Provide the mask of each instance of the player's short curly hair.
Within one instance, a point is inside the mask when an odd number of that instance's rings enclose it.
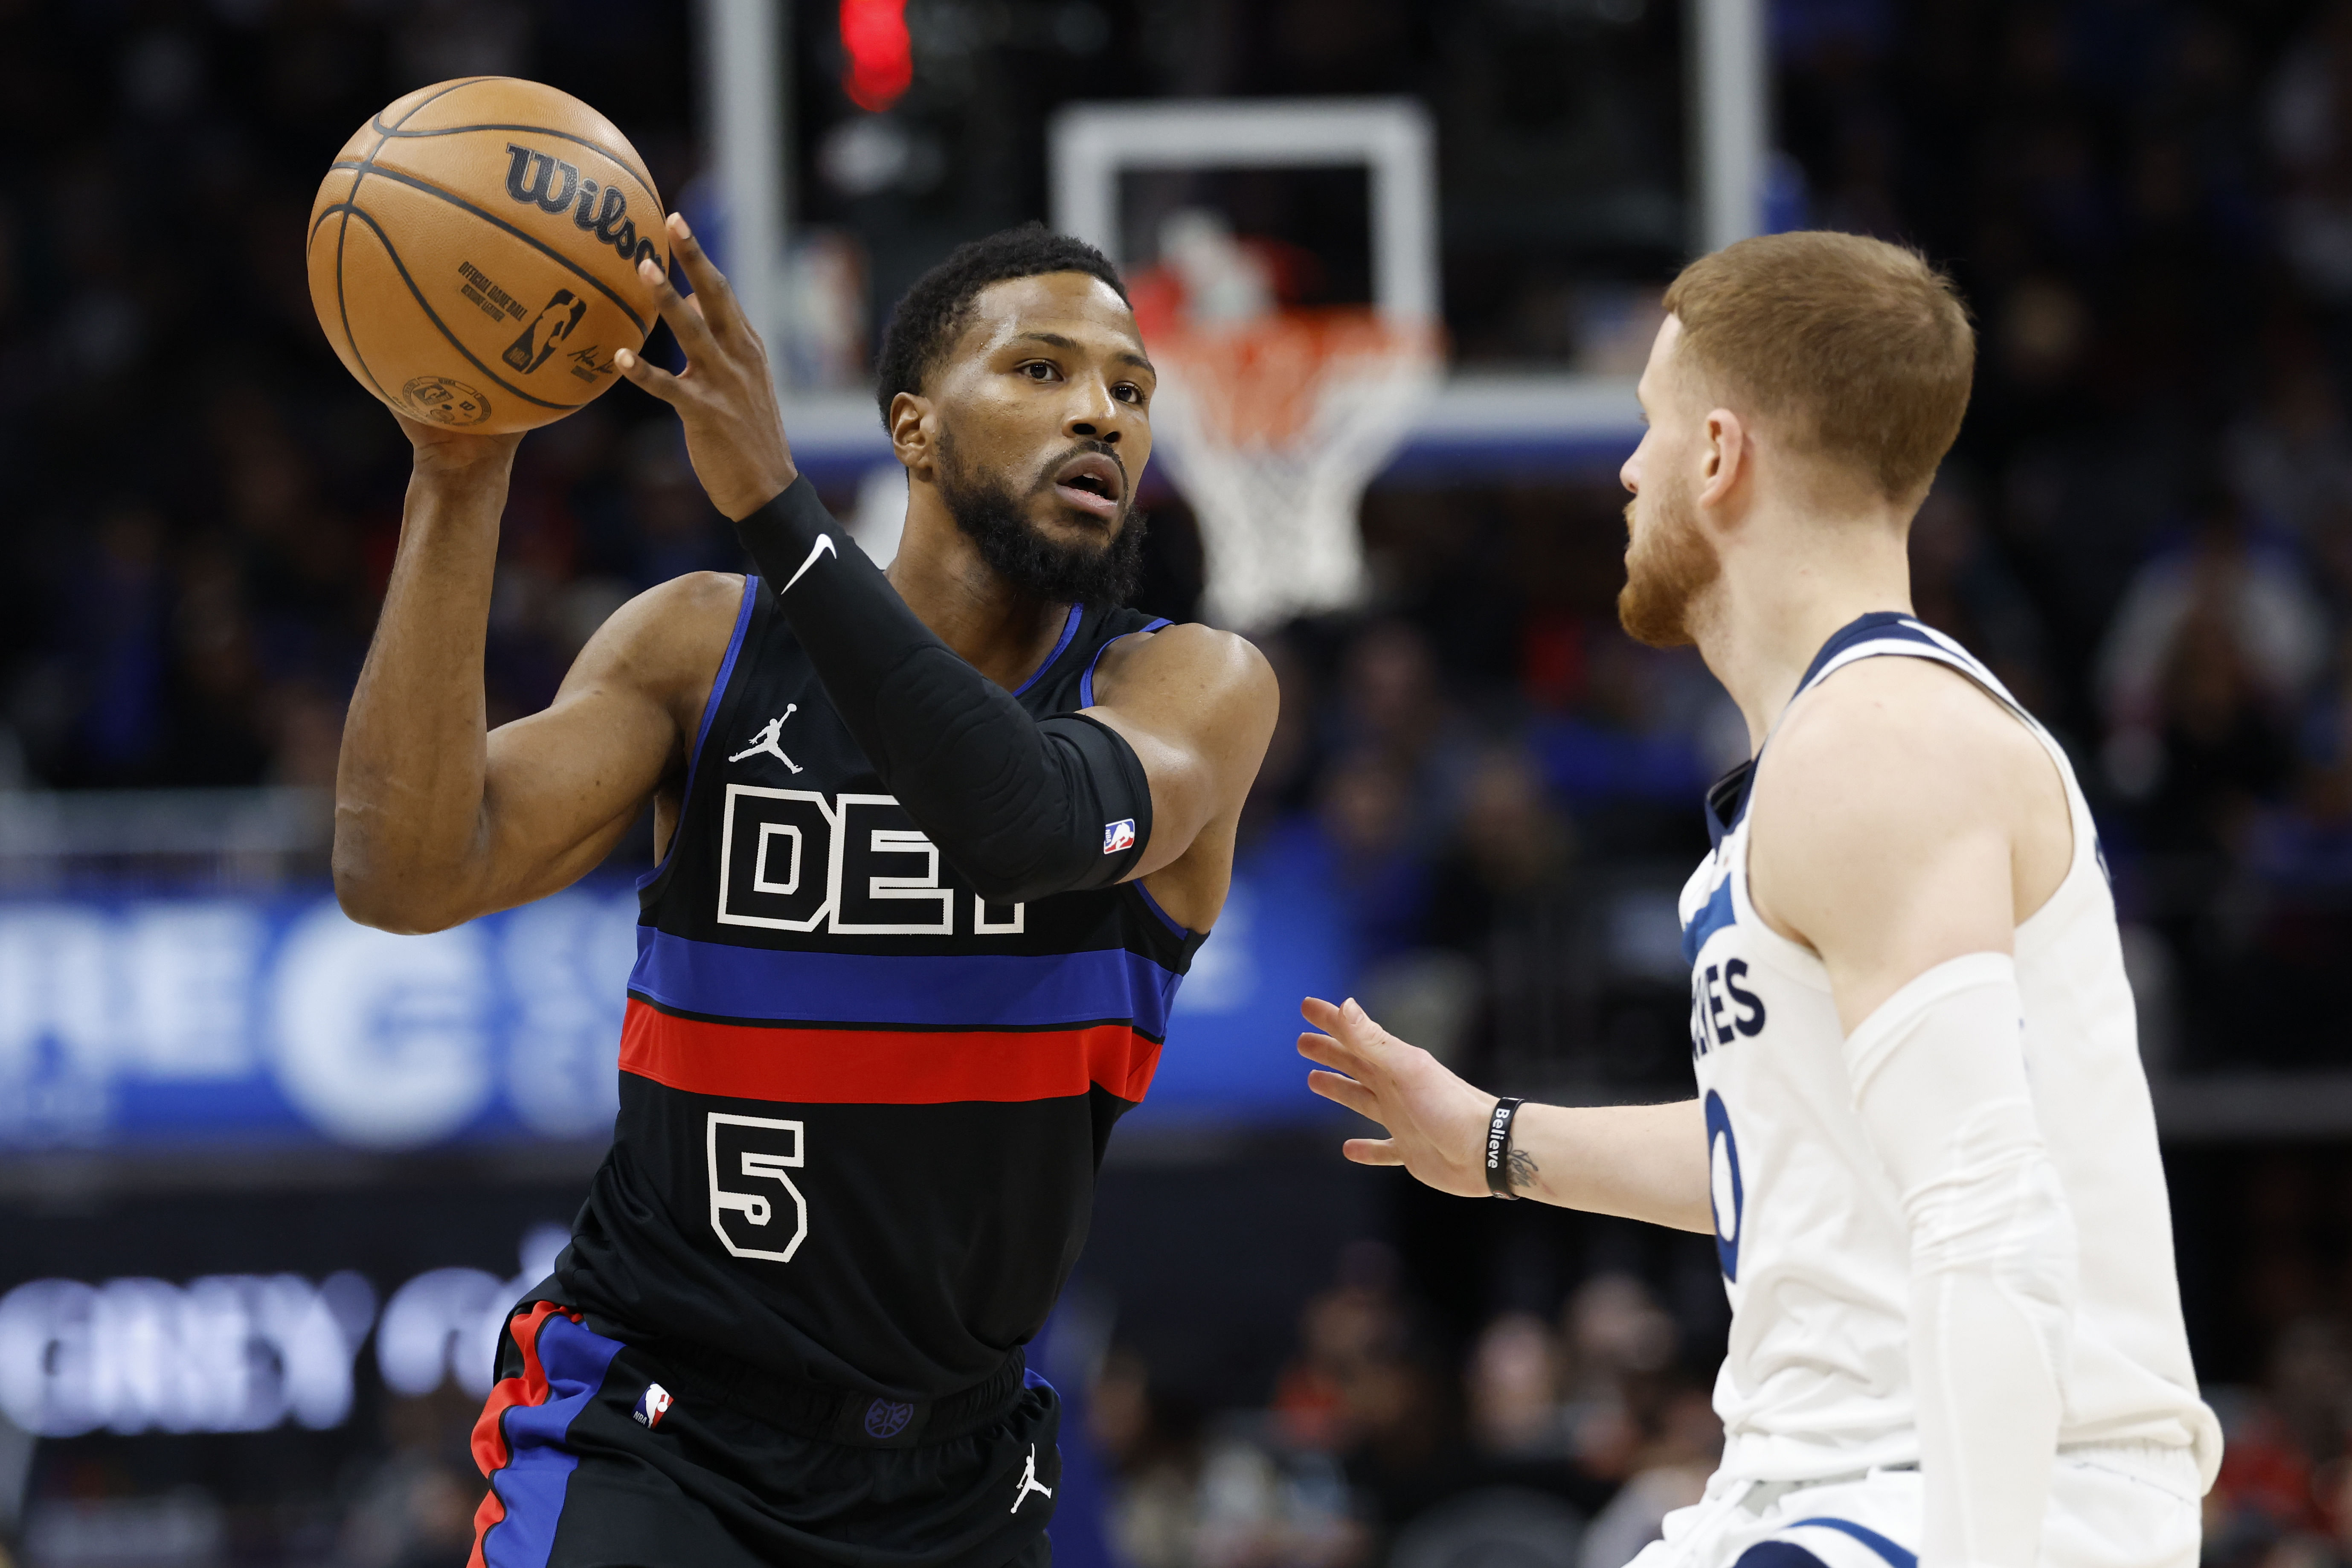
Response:
[[[1082,272],[1101,279],[1126,300],[1129,294],[1115,265],[1095,247],[1033,222],[962,245],[919,278],[898,301],[885,330],[877,361],[877,405],[887,425],[894,396],[902,392],[920,395],[925,381],[946,358],[967,320],[974,297],[995,282],[1059,272]]]

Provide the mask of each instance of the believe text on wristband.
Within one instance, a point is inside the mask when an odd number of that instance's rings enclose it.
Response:
[[[1523,1100],[1519,1098],[1499,1099],[1490,1116],[1485,1155],[1485,1171],[1487,1186],[1494,1196],[1514,1200],[1519,1195],[1511,1190],[1509,1144],[1512,1123]]]

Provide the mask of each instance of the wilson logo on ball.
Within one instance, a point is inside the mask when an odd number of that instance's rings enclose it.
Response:
[[[600,193],[597,180],[583,177],[579,167],[548,153],[510,142],[505,147],[510,161],[506,181],[507,195],[516,203],[534,205],[549,214],[560,214],[570,208],[576,226],[612,247],[626,260],[659,259],[659,251],[649,239],[641,239],[628,213],[627,196],[616,186],[605,185]]]

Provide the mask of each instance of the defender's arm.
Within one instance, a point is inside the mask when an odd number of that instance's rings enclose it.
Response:
[[[1559,1206],[1642,1220],[1680,1229],[1713,1235],[1706,1134],[1698,1100],[1655,1105],[1577,1108],[1528,1103],[1520,1107],[1512,1127],[1512,1186],[1519,1194]],[[1357,1163],[1404,1166],[1425,1184],[1459,1196],[1488,1197],[1484,1159],[1488,1119],[1497,1101],[1458,1078],[1426,1051],[1397,1039],[1375,1024],[1352,999],[1339,1006],[1307,997],[1301,1011],[1322,1032],[1299,1037],[1299,1052],[1324,1068],[1308,1074],[1312,1090],[1382,1125],[1388,1138],[1349,1140],[1342,1152]]]
[[[625,605],[589,641],[549,710],[488,732],[482,666],[499,522],[516,438],[455,436],[402,420],[419,447],[391,582],[344,729],[337,781],[333,872],[339,900],[353,920],[404,933],[436,930],[567,887],[604,858],[683,752],[678,709],[697,706],[722,657],[740,579],[705,574],[661,585]]]
[[[1882,658],[1843,671],[1790,713],[1751,803],[1750,888],[1762,916],[1822,955],[1847,1034],[1844,1056],[1862,1126],[1899,1194],[1911,1239],[1910,1357],[1927,1490],[1926,1568],[2031,1568],[2055,1455],[2078,1249],[2070,1215],[2042,1142],[2025,1066],[2012,944],[2016,924],[2053,890],[2067,857],[2052,841],[2071,833],[2063,790],[2038,742],[1955,673],[1918,659]]]

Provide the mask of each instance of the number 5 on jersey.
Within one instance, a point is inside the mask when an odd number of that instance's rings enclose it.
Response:
[[[711,1226],[730,1255],[741,1258],[788,1263],[807,1235],[807,1205],[785,1169],[803,1165],[803,1122],[710,1112],[706,1122]],[[791,1199],[794,1219],[789,1232],[778,1222],[782,1195]],[[765,1185],[769,1182],[781,1185],[781,1194]]]

